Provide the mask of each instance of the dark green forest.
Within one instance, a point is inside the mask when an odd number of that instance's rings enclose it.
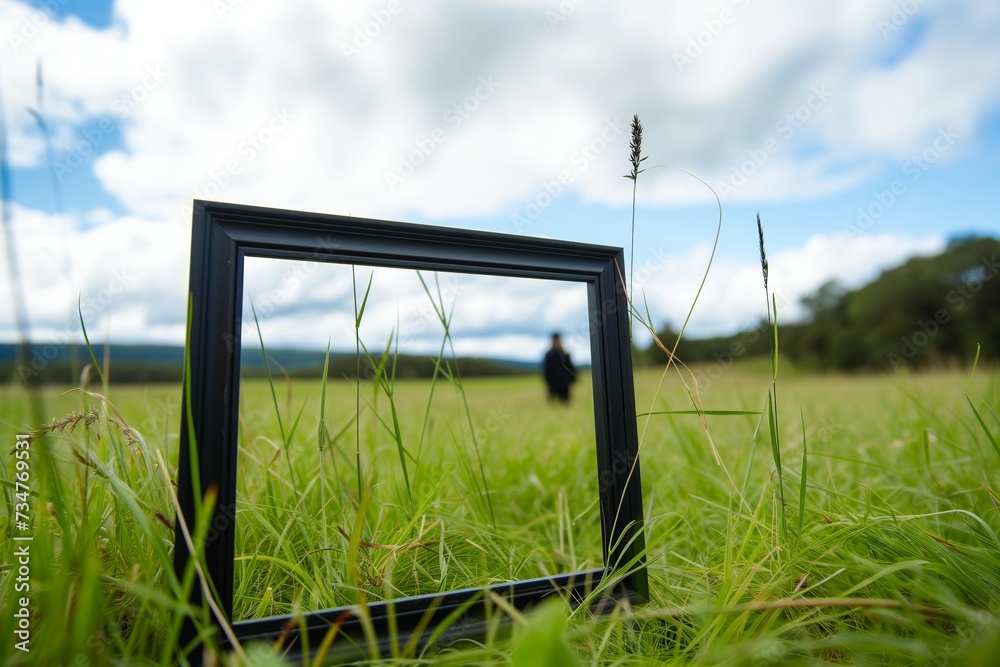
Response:
[[[876,280],[851,291],[830,282],[801,301],[807,312],[806,320],[779,325],[779,354],[804,368],[820,370],[883,370],[916,369],[971,364],[979,344],[983,361],[996,361],[1000,355],[1000,262],[1000,241],[992,238],[966,237],[952,239],[943,252],[935,256],[912,258],[902,265],[883,272]],[[728,365],[738,358],[771,354],[764,313],[758,328],[725,337],[682,340],[676,353],[683,362],[712,362]],[[641,363],[662,363],[664,354],[654,347],[636,352]],[[678,334],[668,326],[658,333],[658,338],[670,347]]]

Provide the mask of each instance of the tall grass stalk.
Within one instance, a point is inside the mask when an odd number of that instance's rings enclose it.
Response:
[[[40,60],[36,64],[36,108],[28,107],[27,111],[35,120],[42,138],[47,162],[49,169],[50,182],[52,190],[54,209],[57,214],[62,214],[64,210],[60,181],[56,169],[56,163],[53,156],[51,136],[45,117],[43,68]],[[68,269],[71,259],[67,252],[63,268],[67,276],[70,273]]]
[[[40,59],[36,64],[36,106],[27,108],[28,112],[35,120],[42,138],[47,163],[49,167],[49,175],[52,192],[54,212],[60,216],[64,214],[64,206],[60,180],[58,176],[53,152],[51,135],[45,114],[45,90],[42,63]],[[70,343],[70,369],[69,382],[73,383],[78,381],[80,368],[78,346]],[[73,273],[72,268],[72,256],[65,245],[63,259],[60,265],[60,269],[66,282],[71,282]],[[70,303],[68,315],[71,321],[73,317],[73,307]]]
[[[11,216],[12,188],[8,158],[8,143],[6,117],[2,88],[0,88],[0,223],[3,231],[8,276],[18,341],[17,355],[14,366],[20,376],[20,381],[27,393],[31,423],[37,425],[42,421],[44,410],[40,392],[35,386],[34,376],[31,369],[32,353],[30,326],[17,248]]]
[[[760,258],[767,311],[768,332],[770,348],[771,372],[771,388],[768,394],[768,404],[767,408],[770,438],[778,482],[779,509],[783,534],[787,535],[786,510],[783,487],[783,477],[778,410],[777,375],[778,371],[778,316],[776,298],[770,291],[768,283],[769,267],[766,252],[762,222],[758,212],[757,219]]]
[[[650,425],[650,416],[658,413],[653,408],[661,393],[667,374],[674,368],[701,425],[716,464],[722,468],[733,489],[740,498],[741,504],[746,502],[719,453],[705,418],[706,412],[702,403],[697,379],[692,371],[677,357],[676,352],[693,314],[711,269],[721,234],[723,218],[723,209],[721,199],[713,187],[703,179],[688,170],[671,165],[655,165],[653,169],[667,169],[676,171],[695,179],[706,187],[715,199],[718,213],[711,252],[697,290],[673,344],[669,347],[659,339],[651,316],[646,308],[645,315],[637,308],[632,297],[626,288],[625,295],[631,314],[648,332],[652,337],[654,345],[666,355],[667,361],[660,376],[660,380],[652,394],[650,407],[638,416],[645,416],[640,432],[639,443],[640,452]],[[633,150],[632,163],[636,167]],[[619,268],[620,282],[624,282]],[[634,227],[631,242],[634,243]]]
[[[646,170],[640,168],[640,164],[648,158],[641,155],[642,133],[643,129],[637,113],[633,118],[631,125],[630,155],[631,171],[623,177],[633,181],[632,205],[629,268],[629,286],[633,286],[634,264],[635,215],[638,175]]]

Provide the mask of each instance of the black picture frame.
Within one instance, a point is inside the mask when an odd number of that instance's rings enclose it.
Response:
[[[619,248],[530,237],[195,200],[194,204],[190,273],[189,337],[180,440],[177,491],[182,518],[189,527],[195,525],[196,505],[211,488],[217,494],[204,551],[204,568],[214,587],[217,607],[231,621],[234,584],[235,507],[237,490],[238,418],[244,261],[247,256],[581,282],[587,284],[594,405],[596,449],[604,567],[546,578],[505,583],[489,587],[521,610],[555,593],[581,601],[614,571],[615,582],[603,598],[625,598],[637,603],[648,598],[648,582],[645,568],[642,506],[628,308],[622,276],[624,252]],[[446,640],[482,634],[488,611],[483,589],[468,589],[368,604],[368,612],[383,652],[387,647],[390,614],[402,644],[418,631],[421,645],[440,621],[455,613]],[[347,607],[317,611],[294,617],[283,616],[236,622],[231,626],[238,641],[279,638],[293,652],[318,645],[333,623],[341,622],[335,647],[342,650],[367,646],[360,620]],[[178,520],[175,541],[175,570],[181,575],[192,557]],[[192,604],[203,604],[199,586],[192,587]]]

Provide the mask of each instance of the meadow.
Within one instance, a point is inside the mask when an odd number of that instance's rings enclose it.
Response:
[[[996,449],[1000,373],[986,369],[892,375],[815,375],[784,368],[777,382],[780,452],[773,451],[767,419],[771,366],[744,359],[730,367],[694,367],[704,415],[690,414],[692,402],[677,373],[645,368],[635,375],[651,601],[599,617],[559,603],[525,615],[509,610],[510,632],[491,633],[485,640],[417,650],[405,638],[379,662],[411,664],[996,665],[1000,582],[1000,450]],[[601,552],[593,456],[592,409],[584,377],[569,408],[546,404],[540,378],[527,376],[450,382],[398,381],[386,390],[370,382],[301,380],[245,381],[242,392],[235,619],[253,618],[600,566]],[[177,664],[181,621],[206,615],[181,603],[191,582],[178,580],[171,563],[181,387],[106,384],[69,392],[47,387],[43,398],[48,425],[35,431],[30,457],[30,654],[16,649],[19,607],[16,515],[16,434],[30,425],[29,405],[20,388],[4,388],[0,415],[4,428],[1,568],[0,662],[15,665]],[[226,664],[282,664],[279,646],[249,646],[219,658]]]

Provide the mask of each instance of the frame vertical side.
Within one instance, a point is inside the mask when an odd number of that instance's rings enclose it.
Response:
[[[237,305],[242,283],[236,244],[221,226],[212,222],[211,214],[201,202],[195,202],[192,224],[192,255],[190,271],[190,295],[192,306],[187,354],[190,362],[185,374],[177,481],[178,500],[185,523],[192,532],[196,526],[198,501],[211,489],[216,493],[216,501],[204,547],[204,562],[207,575],[227,618],[231,616],[233,588],[233,568],[235,501],[236,444],[233,438],[235,418],[229,419],[229,413],[239,416],[236,410],[206,410],[205,406],[221,397],[224,405],[233,406],[238,399],[239,339],[232,334],[239,322]],[[178,576],[182,576],[192,556],[177,521],[174,566]],[[196,583],[192,588],[189,601],[194,607],[204,603],[200,586]],[[192,639],[196,630],[192,623],[186,623],[182,638],[182,646]],[[196,463],[201,487],[195,488],[192,466]],[[195,440],[190,440],[189,425]]]
[[[599,472],[602,520],[606,549],[605,566],[611,569],[628,567],[629,572],[622,581],[627,591],[637,601],[648,600],[648,583],[645,567],[641,478],[638,455],[638,441],[632,363],[629,313],[625,290],[619,267],[624,266],[624,252],[620,251],[614,260],[608,263],[595,282],[592,308],[597,307],[597,317],[592,316],[592,325],[600,326],[601,332],[592,332],[591,337],[601,349],[594,349],[601,361],[601,377],[595,376],[595,385],[600,380],[606,412],[597,427],[608,443],[617,443],[617,447],[599,446]]]

